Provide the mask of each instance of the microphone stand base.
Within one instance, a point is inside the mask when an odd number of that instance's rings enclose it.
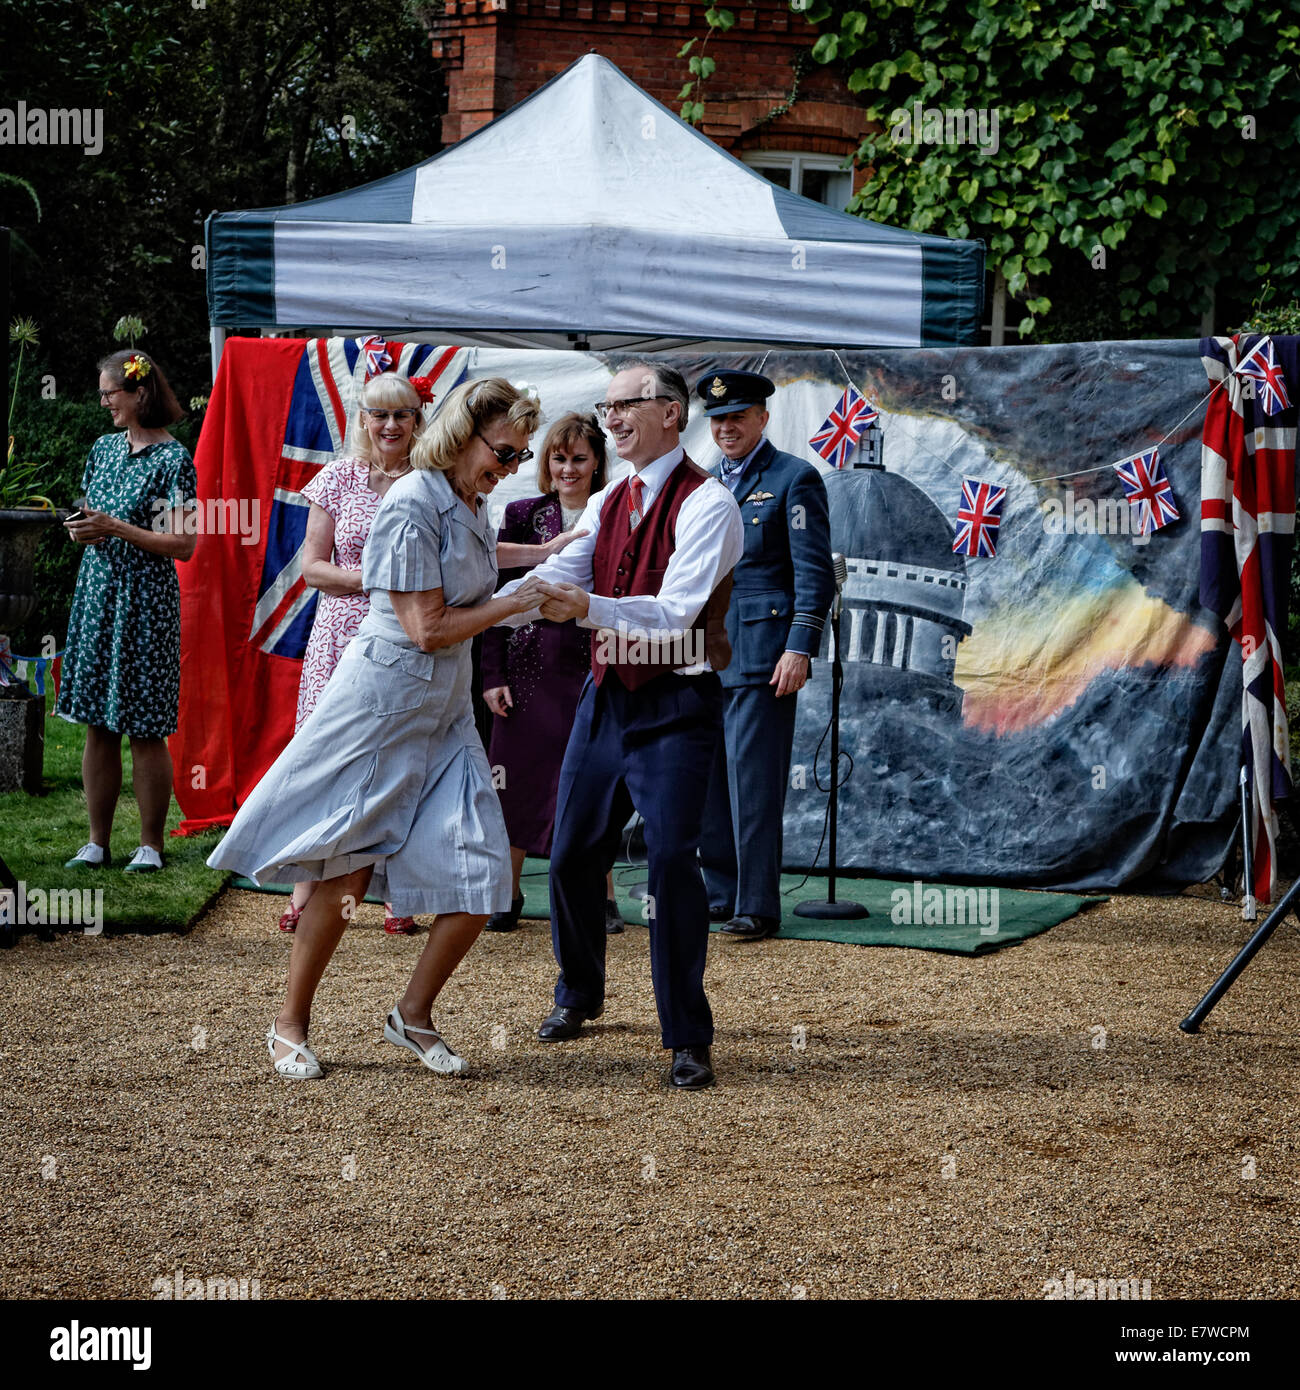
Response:
[[[864,905],[855,902],[842,900],[831,901],[823,900],[805,900],[795,906],[794,911],[797,916],[827,920],[851,920],[869,917],[870,913]]]

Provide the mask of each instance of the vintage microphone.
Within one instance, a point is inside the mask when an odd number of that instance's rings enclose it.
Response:
[[[839,920],[860,919],[870,915],[866,907],[855,901],[836,901],[837,829],[839,774],[839,739],[840,697],[843,681],[843,670],[841,652],[841,631],[842,593],[847,577],[847,563],[844,555],[837,552],[832,555],[836,591],[831,610],[831,619],[834,654],[832,664],[831,756],[832,778],[828,805],[829,836],[828,896],[826,900],[805,900],[794,907],[795,914],[803,917]]]

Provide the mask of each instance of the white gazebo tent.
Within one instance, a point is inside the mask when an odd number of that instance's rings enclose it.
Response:
[[[291,206],[213,214],[207,225],[207,274],[215,349],[228,330],[373,331],[396,337],[481,346],[661,350],[697,343],[721,348],[756,343],[853,347],[961,345],[977,342],[983,295],[984,244],[904,231],[838,212],[769,183],[646,94],[607,59],[585,56],[499,118],[426,162],[357,189]]]

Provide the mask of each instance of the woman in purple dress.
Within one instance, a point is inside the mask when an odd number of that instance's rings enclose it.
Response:
[[[494,717],[489,750],[490,764],[503,770],[499,792],[511,846],[512,902],[510,911],[494,914],[486,924],[486,931],[514,931],[524,904],[519,878],[526,855],[550,855],[559,773],[581,690],[590,668],[590,629],[541,619],[518,628],[492,627],[484,634],[481,661],[484,702]],[[590,497],[606,484],[606,440],[595,415],[570,413],[557,420],[548,432],[540,452],[536,482],[542,495],[508,504],[497,542],[539,547],[576,528]],[[624,929],[609,881],[606,923],[611,932]],[[501,569],[500,582],[521,577],[525,571]]]

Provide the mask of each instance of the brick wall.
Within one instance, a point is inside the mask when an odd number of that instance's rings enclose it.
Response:
[[[708,35],[703,4],[677,4],[654,0],[446,0],[445,12],[432,29],[433,56],[447,71],[449,108],[443,122],[443,142],[452,143],[484,125],[588,52],[596,51],[675,112],[682,83],[689,79],[686,60],[675,56],[687,39]],[[729,32],[713,31],[705,51],[718,63],[701,96],[707,107],[701,130],[736,155],[761,148],[844,156],[856,148],[864,129],[862,103],[847,88],[838,65],[806,64],[791,111],[771,119],[771,111],[788,100],[795,77],[793,59],[811,46],[816,32],[782,0],[730,0],[737,23]]]

